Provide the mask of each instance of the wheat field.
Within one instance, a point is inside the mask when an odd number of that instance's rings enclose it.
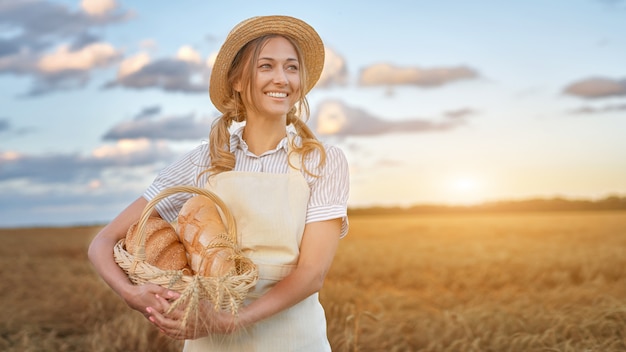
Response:
[[[554,351],[599,352],[626,351],[626,212],[547,212],[488,215],[352,216],[350,234],[342,242],[320,297],[326,309],[330,342],[334,351]],[[99,227],[0,229],[0,269],[3,277],[0,283],[3,318],[0,322],[0,351],[179,351],[181,344],[162,336],[138,313],[130,310],[96,275],[87,260],[86,248]]]

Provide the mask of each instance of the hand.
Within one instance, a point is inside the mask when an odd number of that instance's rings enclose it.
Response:
[[[165,334],[170,337],[176,339],[195,339],[206,336],[213,333],[228,334],[235,332],[239,327],[236,320],[236,316],[228,311],[216,311],[212,303],[207,300],[201,300],[194,311],[188,311],[186,305],[182,305],[177,307],[170,312],[166,313],[171,307],[171,301],[157,295],[159,302],[158,306],[165,309],[159,309],[155,307],[147,307],[146,311],[148,319]]]
[[[142,285],[133,285],[126,293],[122,295],[127,305],[143,314],[147,319],[151,316],[146,310],[147,307],[152,307],[161,312],[165,312],[167,308],[162,303],[164,300],[157,297],[165,297],[171,300],[177,298],[179,294],[177,292],[169,290],[156,284],[147,283]]]

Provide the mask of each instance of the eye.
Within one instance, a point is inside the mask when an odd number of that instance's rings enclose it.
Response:
[[[268,63],[262,63],[264,64],[260,64],[259,67],[259,68],[264,69],[271,69],[272,66]]]
[[[294,71],[298,71],[299,70],[299,66],[296,64],[292,64],[294,65],[288,65],[287,69],[290,70]]]

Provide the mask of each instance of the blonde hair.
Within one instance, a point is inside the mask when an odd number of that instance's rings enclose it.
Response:
[[[210,172],[212,176],[222,172],[234,170],[235,165],[235,156],[230,151],[230,137],[229,128],[233,122],[242,122],[246,120],[246,110],[244,106],[244,98],[252,104],[251,108],[255,108],[256,103],[251,92],[253,79],[256,71],[256,62],[261,50],[268,41],[279,35],[265,35],[251,41],[241,48],[231,64],[227,77],[230,88],[238,81],[241,86],[241,92],[234,91],[225,103],[225,111],[212,125],[209,137],[211,162],[209,168],[204,172]],[[292,152],[300,154],[303,171],[309,175],[316,176],[312,171],[307,169],[305,162],[311,152],[319,149],[320,157],[317,167],[318,169],[324,166],[326,158],[325,149],[305,122],[309,118],[310,111],[305,91],[301,88],[298,93],[297,103],[287,112],[286,125],[293,124],[302,141],[300,146],[292,145]],[[304,67],[303,56],[297,43],[289,37],[285,37],[294,47],[302,67]],[[301,87],[306,86],[303,82],[307,82],[306,69],[299,70]]]

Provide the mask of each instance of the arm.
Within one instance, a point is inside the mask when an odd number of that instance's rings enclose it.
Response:
[[[323,221],[310,223],[306,225],[302,239],[300,256],[296,268],[289,275],[275,285],[272,289],[248,306],[241,309],[239,316],[239,325],[248,326],[273,315],[296,304],[322,288],[326,275],[332,263],[338,246],[341,227],[341,218]]]
[[[130,281],[126,274],[116,263],[113,256],[113,249],[116,243],[125,236],[128,229],[132,224],[138,220],[147,202],[142,196],[132,203],[115,218],[112,222],[107,225],[95,236],[90,245],[88,251],[88,256],[95,268],[97,272],[108,285],[132,308],[139,311],[147,317],[146,306],[160,307],[155,295],[158,294],[168,297],[172,295],[168,290],[157,285],[150,284],[137,286]],[[156,210],[151,216],[158,216]]]
[[[341,218],[309,223],[305,227],[301,245],[299,259],[296,267],[289,275],[279,282],[265,294],[249,305],[240,309],[237,319],[227,312],[215,314],[210,305],[204,307],[204,312],[199,315],[211,319],[210,324],[203,325],[210,329],[198,329],[192,323],[186,327],[180,327],[180,314],[171,316],[164,316],[156,309],[148,306],[149,319],[166,334],[176,339],[193,339],[205,336],[210,333],[230,333],[240,328],[252,325],[262,320],[291,307],[321,289],[325,278],[333,260],[337,249],[341,230]],[[167,309],[169,305],[166,299],[160,298],[160,304]]]
[[[248,326],[273,315],[296,304],[320,289],[332,262],[338,245],[339,239],[347,233],[348,226],[346,214],[349,189],[349,171],[346,157],[340,149],[332,147],[327,149],[327,160],[323,170],[318,170],[322,176],[317,178],[310,184],[311,192],[307,212],[307,223],[304,229],[297,266],[292,272],[261,297],[248,306],[240,309],[236,325],[231,313],[215,314],[210,307],[199,314],[210,321],[210,331],[203,329],[196,330],[193,326],[182,328],[176,314],[166,317],[159,313],[158,309],[148,308],[151,315],[150,320],[170,336],[177,338],[197,338],[212,332],[224,333],[233,332],[237,327]],[[168,302],[161,298],[161,306],[168,306]],[[317,164],[317,160],[313,157],[310,161],[313,166]]]

